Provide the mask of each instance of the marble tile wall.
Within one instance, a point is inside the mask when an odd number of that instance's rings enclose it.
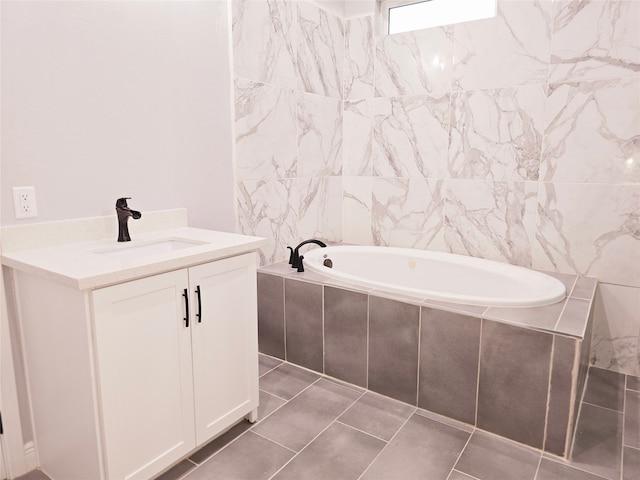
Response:
[[[267,264],[286,258],[286,245],[295,245],[304,238],[317,237],[334,243],[342,240],[343,168],[343,76],[354,79],[353,91],[359,91],[363,71],[344,73],[345,27],[342,19],[308,2],[285,0],[233,0],[232,5],[232,24],[235,91],[235,164],[237,227],[239,231],[269,238],[269,245],[260,251],[260,263]]]
[[[640,374],[640,33],[640,2],[636,0],[565,1],[525,0],[499,1],[497,18],[378,38],[371,35],[366,48],[361,39],[372,30],[373,17],[345,20],[345,70],[355,88],[345,89],[344,158],[344,241],[432,249],[481,257],[539,269],[597,276],[601,283],[591,359],[597,366],[636,375]],[[363,80],[359,82],[352,72],[362,72]]]
[[[262,264],[285,259],[287,245],[311,236],[337,241],[442,250],[553,271],[597,276],[601,282],[594,329],[592,359],[596,366],[635,375],[640,375],[640,34],[640,0],[499,0],[496,18],[377,38],[372,16],[342,20],[304,1],[266,0],[261,2],[236,0],[233,9],[233,42],[236,84],[236,178],[238,185],[238,226],[242,232],[267,236],[272,243],[260,253]]]

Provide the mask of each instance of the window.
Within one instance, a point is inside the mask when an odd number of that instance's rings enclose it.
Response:
[[[391,34],[404,32],[492,17],[496,15],[497,7],[497,0],[380,0],[380,9],[385,27],[384,30],[387,34]]]

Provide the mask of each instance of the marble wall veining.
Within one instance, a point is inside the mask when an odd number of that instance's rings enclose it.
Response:
[[[432,249],[477,256],[538,269],[595,276],[600,280],[591,359],[597,366],[634,375],[640,374],[640,33],[640,0],[499,0],[495,18],[389,36],[376,36],[373,15],[343,20],[303,0],[233,1],[233,45],[236,115],[236,166],[238,227],[243,233],[267,236],[271,244],[260,252],[263,265],[286,258],[286,246],[313,235],[326,240]]]

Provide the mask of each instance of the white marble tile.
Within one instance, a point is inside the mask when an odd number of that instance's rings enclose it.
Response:
[[[373,169],[374,175],[385,177],[417,177],[444,178],[447,158],[450,101],[448,94],[385,98],[376,98],[374,102],[374,124]]]
[[[594,276],[603,282],[640,287],[640,231],[639,227],[640,197],[640,185],[620,185],[565,183],[541,183],[539,199],[536,237],[533,267],[545,270]]]
[[[619,77],[640,72],[640,1],[612,0],[567,1],[556,1],[551,49],[551,62],[548,80],[552,83],[591,79]]]
[[[541,170],[541,178],[548,181],[615,183],[640,182],[640,76],[615,79],[551,85],[545,115],[546,121]]]
[[[296,107],[294,93],[290,90],[242,79],[235,79],[235,117],[236,179],[285,178],[297,176]]]
[[[357,175],[364,176],[370,176],[372,173],[372,153],[373,131],[373,99],[362,99],[364,100],[348,101],[344,102],[343,122],[344,122],[343,130],[344,134],[343,145],[343,174],[349,176]]]
[[[373,16],[345,20],[345,47],[344,70],[344,100],[353,100],[373,97],[374,91],[374,49]]]
[[[447,180],[445,208],[445,241],[450,252],[510,263],[531,268],[532,247],[535,224],[535,214],[537,191],[537,182],[521,182],[466,180]]]
[[[640,376],[640,288],[599,283],[594,316],[594,326],[591,350],[591,362],[597,367],[620,372],[630,375]]]
[[[544,89],[540,84],[491,90],[461,91],[452,95],[451,122],[448,165],[449,176],[453,178],[507,180],[537,180],[539,171],[543,130],[544,108],[546,96]]]
[[[355,177],[343,176],[343,217],[342,232],[343,242],[354,244],[367,245],[373,245],[372,226],[372,177]]]
[[[298,177],[340,175],[342,171],[342,139],[343,135],[342,118],[342,102],[336,99],[301,93],[296,93],[297,107],[298,153]]]
[[[260,265],[273,263],[287,259],[288,255],[286,247],[297,241],[299,202],[299,195],[292,190],[294,180],[284,179],[266,179],[262,180],[249,180],[238,182],[236,196],[238,229],[240,233],[257,235],[268,239],[268,245],[259,250]]]
[[[298,90],[310,93],[342,99],[342,80],[344,53],[344,34],[342,20],[338,17],[327,12],[308,2],[298,2],[297,60]]]
[[[342,177],[316,177],[314,178],[301,178],[294,180],[293,189],[298,197],[299,210],[298,219],[298,239],[302,240],[310,238],[316,238],[328,242],[342,242]]]
[[[517,1],[501,0],[498,3],[498,15],[494,18],[458,24],[454,26],[454,57],[453,82],[455,90],[466,90],[541,83],[546,82],[550,55],[550,42],[553,4],[553,0],[521,0]]]
[[[443,180],[416,178],[374,178],[372,190],[372,229],[374,245],[380,245],[440,250],[444,249],[443,236],[444,189]]]
[[[296,63],[296,37],[297,25],[296,2],[288,0],[267,0],[263,1],[243,0],[233,0],[232,5],[232,24],[234,71],[237,76],[293,89],[297,86]],[[222,23],[227,19],[220,19]]]
[[[375,66],[375,96],[385,97],[447,92],[451,90],[453,54],[453,27],[440,27],[410,32],[376,37]]]

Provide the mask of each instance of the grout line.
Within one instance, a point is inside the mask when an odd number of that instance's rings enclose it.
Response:
[[[578,411],[576,417],[575,425],[573,425],[573,431],[571,441],[569,446],[569,450],[570,451],[566,452],[567,458],[571,458],[573,453],[573,449],[575,442],[578,430],[578,426],[581,416],[582,412],[582,408],[584,401],[584,397],[586,393],[588,385],[590,372],[590,367],[587,367],[587,372],[584,380],[584,384],[582,390],[580,400],[578,407]]]
[[[551,387],[553,371],[553,363],[555,348],[555,344],[556,336],[552,334],[552,342],[550,356],[549,358],[550,362],[548,370],[549,377],[548,375],[547,397],[544,421],[543,435],[542,442],[542,447],[541,449],[544,453],[546,445],[548,425],[549,421],[549,416],[551,404]]]
[[[370,468],[377,460],[388,447],[400,432],[413,416],[415,412],[409,416],[403,423],[400,427],[389,440],[385,446],[381,450],[373,459],[360,475],[357,480],[363,479],[362,478]]]
[[[286,332],[287,328],[286,302],[286,279],[283,275],[282,280],[282,286],[283,292],[282,296],[283,314],[283,337],[284,361],[287,362],[287,336]]]
[[[385,444],[389,442],[388,441],[382,438],[365,431],[339,420],[340,417],[333,422],[334,423],[338,423],[344,426],[364,434],[371,437],[379,440],[384,442]]]
[[[277,470],[269,479],[273,478],[304,451],[320,436],[337,421],[337,419],[341,416],[358,401],[364,396],[364,391],[360,396],[343,409],[343,411],[338,414],[334,420],[333,420],[313,438],[298,452],[290,459]]]
[[[451,473],[456,472],[460,473],[465,476],[471,478],[469,479],[478,480],[482,480],[482,479],[461,471],[454,468],[451,471],[448,478],[450,477]]]
[[[448,478],[455,469],[462,455],[466,449],[470,441],[476,430],[475,427],[471,433],[470,433],[468,438],[463,447],[460,451],[449,473],[447,477]],[[461,469],[460,472],[466,474],[464,475],[469,475],[464,472]]]
[[[603,409],[608,411],[613,412],[624,415],[624,412],[619,410],[613,409],[599,405],[591,403],[586,401],[582,401],[581,403],[595,407]]]
[[[540,471],[540,467],[542,462],[543,454],[541,454],[538,460],[538,462],[536,470],[534,477],[534,480],[536,480],[538,477]],[[545,428],[546,430],[546,426],[545,424]],[[544,441],[543,442],[544,444]]]
[[[257,422],[254,424],[256,424],[267,419],[268,418],[273,414],[282,408],[287,403],[288,403],[286,399],[279,397],[274,396],[274,397],[284,401],[284,403],[283,403],[270,412],[262,418],[259,418]],[[272,395],[267,392],[264,392],[270,395]],[[253,428],[253,425],[252,427],[249,428]]]
[[[199,465],[188,458],[184,459],[188,462],[192,463],[194,466],[175,479],[176,480],[181,480],[186,479],[186,477],[195,471],[199,466]],[[164,473],[166,473],[170,470],[168,470]],[[176,466],[180,463],[182,462],[179,462]],[[156,478],[158,477],[154,477],[154,480]]]
[[[297,455],[298,452],[286,446],[281,444],[274,440],[265,436],[266,435],[261,434],[258,432],[252,431],[252,433],[264,439],[281,447]]]
[[[421,345],[422,341],[421,331],[422,333],[423,307],[419,305],[418,326],[418,342],[417,357],[416,380],[416,395],[415,402],[416,408],[419,404],[420,392],[420,381],[421,359]]]
[[[566,294],[564,302],[562,308],[555,323],[553,328],[552,328],[551,332],[556,333],[562,333],[557,331],[558,328],[566,309],[570,298],[568,294]]]
[[[478,355],[478,362],[476,381],[476,394],[475,398],[474,421],[474,427],[477,426],[478,420],[478,415],[479,393],[480,381],[481,365],[482,343],[482,336],[485,319],[480,318],[479,346]]]
[[[607,480],[612,480],[607,477],[603,477],[602,475],[589,471],[574,465],[569,460],[565,460],[560,457],[553,456],[544,456],[543,454],[543,458],[549,461],[562,465],[569,467],[576,470],[596,477],[600,479]]]
[[[366,389],[369,390],[369,360],[370,338],[370,302],[371,296],[367,293],[367,322],[366,345],[366,377],[365,381]]]
[[[277,369],[281,364],[278,365],[272,368],[266,372],[259,376],[259,378],[261,378],[271,372]]]
[[[283,400],[286,402],[290,401],[289,400],[285,398],[272,393],[268,391],[263,389],[259,389],[259,391],[261,391],[276,398]]]
[[[322,342],[322,374],[324,375],[326,372],[325,357],[326,347],[325,340],[326,342],[325,335],[325,285],[321,283],[321,320]]]
[[[620,465],[620,471],[621,479],[624,472],[624,454],[625,432],[625,424],[626,406],[627,408],[626,401],[627,397],[626,392],[626,380],[627,378],[625,374],[624,385],[622,391],[623,406],[622,409],[622,421],[621,442],[621,446]]]
[[[199,464],[191,460],[188,456],[187,460],[188,459],[194,463],[199,467],[205,464],[211,459],[216,456],[222,451],[226,449],[227,447],[235,442],[241,437],[251,430],[252,427],[249,427],[248,429],[241,433],[207,457]],[[218,437],[219,438],[230,430],[229,429]],[[194,454],[200,451],[201,450],[197,450]],[[210,440],[214,441],[215,439]],[[244,421],[246,420],[241,420]]]

